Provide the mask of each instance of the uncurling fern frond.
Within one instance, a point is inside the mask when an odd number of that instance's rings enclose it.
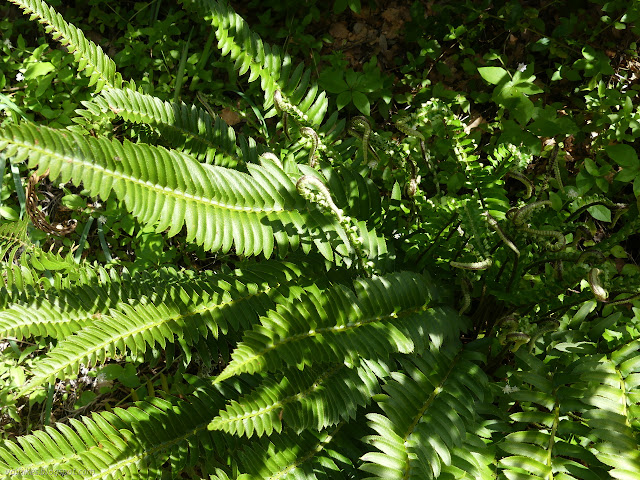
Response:
[[[333,362],[337,359],[354,363],[358,358],[379,359],[396,352],[409,353],[423,348],[431,333],[440,338],[448,335],[440,324],[450,322],[451,330],[459,332],[463,328],[462,319],[452,322],[451,318],[434,311],[429,304],[428,287],[426,279],[420,275],[403,272],[369,279],[359,279],[355,285],[356,293],[344,286],[337,285],[327,290],[310,290],[293,305],[280,305],[261,319],[261,323],[248,331],[232,355],[232,361],[216,379],[216,383],[244,372],[251,373],[276,370],[283,365],[303,367],[308,365]]]
[[[122,301],[76,333],[62,340],[48,354],[33,364],[33,376],[23,390],[27,392],[44,383],[75,373],[81,364],[92,365],[129,352],[135,355],[144,353],[149,347],[159,345],[163,348],[177,336],[179,341],[188,345],[196,343],[199,338],[211,334],[217,338],[231,330],[250,327],[268,308],[273,307],[274,298],[281,302],[293,302],[299,289],[295,288],[301,273],[299,269],[291,265],[282,264],[257,269],[255,273],[250,270],[236,272],[231,276],[219,274],[184,282],[177,289],[175,284],[160,294],[148,294],[127,302]],[[279,290],[288,292],[283,296]]]
[[[295,190],[295,184],[283,170],[271,161],[263,160],[261,165],[247,165],[249,174],[226,168],[198,163],[187,155],[149,145],[82,136],[71,132],[29,125],[6,127],[0,134],[0,147],[17,162],[29,157],[29,167],[38,165],[40,170],[50,169],[50,176],[64,182],[82,183],[91,195],[107,199],[111,192],[124,201],[129,210],[144,223],[154,225],[158,232],[168,230],[168,236],[174,236],[186,225],[187,240],[203,245],[205,249],[227,252],[234,246],[237,254],[271,256],[276,245],[285,251],[290,247],[294,249],[301,245],[306,253],[314,244],[327,259],[334,260],[329,235],[332,231],[343,240],[340,255],[348,255],[344,231],[338,224],[320,213],[305,212],[303,199]],[[313,234],[309,231],[320,226],[325,230],[323,235]]]
[[[32,20],[37,19],[40,23],[45,25],[45,30],[66,47],[69,53],[73,54],[79,70],[89,77],[89,85],[95,85],[97,92],[106,87],[121,87],[122,79],[116,68],[115,62],[104,53],[101,47],[86,38],[81,30],[65,21],[63,17],[42,0],[8,0],[22,9],[25,13],[30,15]]]
[[[371,413],[367,415],[370,427],[377,433],[366,438],[367,442],[380,451],[367,452],[362,458],[365,462],[361,468],[376,478],[417,480],[439,478],[443,466],[451,465],[453,449],[461,447],[469,434],[474,431],[477,421],[474,403],[484,401],[487,380],[471,352],[460,351],[451,345],[440,350],[426,351],[420,356],[403,359],[402,364],[404,373],[394,371],[391,375],[392,379],[383,388],[387,396],[379,403],[382,413]],[[474,461],[469,468],[470,470],[483,468]]]
[[[235,131],[218,116],[212,116],[205,110],[179,102],[163,101],[154,96],[127,89],[108,89],[90,102],[85,102],[85,107],[95,116],[106,113],[112,113],[130,122],[154,126],[159,130],[165,140],[174,146],[206,163],[229,167],[234,167],[247,162],[257,163],[258,154],[254,141],[250,141],[240,134],[237,139]]]

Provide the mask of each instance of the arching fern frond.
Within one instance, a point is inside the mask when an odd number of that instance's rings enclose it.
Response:
[[[608,472],[612,478],[623,479],[640,477],[640,454],[637,448],[640,411],[640,341],[636,339],[617,349],[605,358],[595,359],[590,362],[584,362],[577,371],[587,384],[582,401],[590,407],[582,415],[591,429],[590,436],[596,439],[595,449],[597,458],[613,469]]]
[[[15,471],[12,478],[21,479],[33,478],[29,472],[37,471],[48,472],[42,478],[58,478],[62,471],[77,472],[69,477],[97,480],[121,478],[133,479],[177,478],[182,470],[196,464],[204,452],[210,455],[224,450],[228,444],[233,445],[234,440],[220,432],[207,431],[206,426],[226,399],[237,397],[238,389],[232,387],[214,388],[201,386],[184,401],[169,395],[167,399],[153,398],[147,401],[141,401],[126,409],[116,407],[110,412],[94,413],[91,417],[71,418],[68,425],[60,423],[29,435],[18,437],[17,442],[7,441],[0,444],[0,466],[3,472]],[[168,468],[164,463],[170,459],[171,463]],[[225,459],[218,458],[219,463]]]
[[[65,21],[63,17],[42,0],[9,0],[23,10],[32,20],[37,19],[39,23],[44,24],[46,32],[66,47],[68,52],[73,54],[79,70],[89,77],[89,85],[95,85],[97,92],[106,87],[121,87],[122,79],[116,68],[115,62],[104,53],[101,47],[86,38],[81,30]]]
[[[437,332],[438,337],[444,331],[440,323],[453,321],[449,317],[435,314],[429,307],[429,287],[424,277],[406,272],[359,280],[355,284],[356,293],[344,286],[337,285],[327,290],[310,290],[293,305],[280,305],[261,319],[261,323],[248,331],[232,355],[232,363],[216,378],[217,382],[245,372],[252,373],[277,370],[283,365],[303,367],[308,365],[341,361],[355,362],[360,358],[384,358],[394,352],[410,353],[416,351],[416,345],[422,348],[430,333]],[[452,330],[461,331],[462,320],[449,324]]]
[[[477,420],[474,406],[475,402],[483,402],[487,383],[485,375],[475,362],[474,355],[469,352],[459,351],[450,345],[446,349],[426,351],[420,357],[414,356],[401,362],[405,373],[395,372],[391,374],[392,380],[383,387],[387,397],[379,403],[383,413],[368,413],[369,425],[377,432],[366,440],[380,451],[366,453],[362,458],[365,462],[361,468],[376,478],[418,480],[438,478],[444,465],[451,465],[453,449],[461,447],[469,432],[473,432]]]
[[[235,131],[218,116],[213,116],[203,109],[187,105],[182,102],[173,102],[163,101],[154,96],[127,89],[108,89],[90,102],[84,102],[85,107],[95,116],[111,112],[127,121],[154,126],[162,134],[163,140],[206,163],[229,167],[233,167],[248,162],[257,163],[258,155],[254,141],[250,142],[241,135],[237,140]]]
[[[305,212],[303,198],[296,192],[294,183],[281,168],[271,161],[263,160],[262,165],[248,165],[249,174],[222,167],[200,164],[187,155],[155,146],[83,136],[70,132],[28,125],[6,127],[0,134],[0,147],[16,162],[29,157],[29,167],[37,165],[41,171],[50,169],[50,177],[83,185],[91,194],[106,199],[113,192],[141,222],[155,226],[157,232],[168,230],[168,236],[174,236],[186,225],[187,240],[202,244],[205,249],[227,252],[234,246],[237,254],[271,256],[276,245],[285,251],[290,247],[295,249],[302,243],[303,251],[308,252],[314,244],[327,259],[334,260],[329,238],[332,233],[345,240],[344,230],[327,216]],[[312,234],[310,230],[321,227],[325,230],[323,235]],[[348,255],[344,240],[341,255]]]
[[[256,274],[249,270],[236,272],[230,276],[220,274],[191,279],[156,293],[150,293],[128,302],[122,301],[76,333],[62,340],[49,353],[33,364],[33,376],[24,388],[25,393],[40,385],[76,372],[80,364],[93,365],[129,352],[135,355],[144,353],[149,347],[159,345],[163,348],[169,343],[174,343],[174,334],[179,341],[189,345],[196,343],[200,337],[211,334],[216,338],[228,332],[250,327],[268,308],[274,307],[274,297],[283,302],[293,302],[301,287],[294,288],[299,282],[300,270],[292,265],[282,264],[258,268]]]
[[[280,49],[263,42],[259,36],[251,31],[247,23],[226,3],[215,0],[197,0],[195,2],[207,21],[214,27],[220,51],[223,56],[230,55],[240,76],[249,73],[249,83],[258,79],[265,94],[265,110],[274,104],[274,96],[278,90],[288,104],[294,106],[301,113],[294,116],[302,125],[312,127],[320,125],[328,107],[328,100],[324,92],[319,92],[317,85],[310,82],[311,72],[301,63],[294,69],[289,56],[282,53]],[[276,113],[273,109],[265,115],[266,119]]]
[[[27,234],[27,228],[30,222],[26,219],[0,225],[0,287],[6,292],[0,299],[0,307],[12,301],[29,296],[40,290],[46,290],[60,282],[62,277],[72,278],[80,274],[83,268],[74,261],[70,254],[65,256],[43,250],[32,243]]]
[[[240,453],[240,471],[249,475],[248,480],[304,479],[309,480],[323,480],[347,478],[342,470],[343,465],[338,466],[337,459],[348,460],[340,454],[340,447],[335,445],[335,440],[344,424],[318,433],[310,431],[306,431],[299,435],[288,432],[272,437],[263,437],[246,448]]]
[[[360,362],[356,367],[349,367],[343,364],[325,365],[321,368],[307,368],[303,373],[295,368],[286,369],[278,381],[266,375],[263,384],[241,399],[231,402],[209,425],[209,429],[222,430],[240,436],[271,435],[273,431],[280,433],[285,425],[298,433],[308,429],[320,430],[355,416],[357,408],[368,404],[379,389],[377,377],[364,362]]]

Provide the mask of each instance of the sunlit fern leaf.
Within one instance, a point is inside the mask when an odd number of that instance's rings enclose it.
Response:
[[[275,431],[281,433],[284,424],[298,433],[308,429],[320,430],[355,416],[357,408],[368,404],[379,389],[377,377],[363,362],[353,368],[342,364],[332,364],[317,368],[310,367],[301,372],[294,368],[285,369],[279,381],[270,376],[266,376],[263,383],[248,395],[231,403],[210,423],[209,428],[228,432],[239,436],[270,435]]]
[[[335,444],[335,439],[343,425],[339,425],[320,432],[305,431],[299,435],[289,431],[273,437],[263,437],[249,444],[239,455],[239,471],[248,475],[251,480],[301,479],[310,480],[337,480],[346,478],[341,460],[349,461],[344,457],[340,455],[340,446]]]
[[[392,372],[392,379],[383,388],[386,393],[385,399],[379,402],[382,413],[371,413],[367,415],[369,426],[377,433],[366,438],[367,442],[380,451],[367,452],[361,459],[365,462],[361,468],[376,478],[395,479],[427,479],[438,478],[444,465],[452,465],[452,451],[463,444],[468,432],[473,432],[477,421],[474,404],[484,400],[486,385],[486,377],[475,361],[474,355],[470,352],[460,351],[451,343],[441,350],[425,351],[420,357],[414,356],[402,360],[403,372]]]
[[[605,358],[595,358],[589,362],[584,362],[577,371],[588,386],[583,395],[582,401],[591,407],[582,414],[591,430],[590,436],[597,438],[595,447],[597,459],[613,468],[609,472],[612,478],[640,478],[640,454],[638,448],[640,437],[638,433],[640,422],[640,340],[634,340],[623,345]]]
[[[429,289],[424,278],[417,274],[402,272],[380,277],[358,280],[355,285],[356,293],[344,286],[337,285],[327,290],[310,290],[293,305],[280,305],[262,318],[260,323],[246,333],[232,355],[232,361],[216,379],[218,382],[238,374],[277,370],[284,365],[303,367],[315,364],[334,362],[338,360],[353,362],[360,358],[382,359],[395,352],[409,353],[415,351],[416,342],[420,346],[432,331],[443,331],[439,323],[451,320],[431,313],[428,295]],[[411,338],[416,332],[420,332],[420,338]],[[458,333],[462,326],[461,322],[457,326]]]
[[[0,307],[5,304],[17,299],[24,298],[40,290],[46,290],[56,285],[63,275],[70,278],[80,275],[83,267],[77,264],[70,255],[63,256],[52,252],[48,252],[31,243],[27,233],[29,221],[25,219],[0,225],[0,285],[6,292],[0,301]]]
[[[493,449],[486,444],[487,440],[484,436],[481,439],[477,434],[467,432],[465,440],[460,447],[454,448],[451,452],[452,459],[451,464],[442,466],[442,472],[438,478],[440,480],[492,480],[496,479],[494,470],[495,456],[492,451]]]
[[[176,235],[186,225],[186,239],[204,245],[204,249],[228,252],[233,246],[237,254],[271,256],[275,247],[285,249],[301,245],[306,253],[315,245],[327,259],[333,260],[332,248],[327,237],[332,233],[343,239],[341,255],[348,254],[343,229],[330,216],[305,213],[304,199],[296,192],[294,182],[272,161],[263,161],[262,165],[248,164],[249,174],[226,168],[198,163],[187,155],[154,146],[78,135],[74,133],[25,124],[7,127],[0,132],[0,146],[15,162],[28,158],[30,167],[38,165],[41,172],[49,168],[51,178],[83,185],[91,194],[106,199],[113,192],[138,219],[155,227],[158,232],[168,230],[168,236]],[[308,229],[323,226],[324,235],[312,235]]]
[[[275,93],[278,89],[287,100],[301,111],[302,115],[298,120],[311,127],[320,125],[328,107],[328,100],[324,92],[319,92],[316,84],[310,82],[310,71],[302,64],[293,70],[290,57],[282,53],[280,49],[263,42],[259,36],[250,30],[248,24],[225,3],[214,0],[196,0],[194,2],[205,18],[214,27],[220,51],[223,56],[229,55],[235,63],[234,67],[240,75],[249,74],[249,83],[259,79],[261,87],[265,94],[264,108],[267,109],[272,106]],[[273,109],[265,114],[266,119],[276,114]]]
[[[216,388],[201,386],[184,400],[168,395],[166,399],[154,398],[139,402],[128,408],[115,408],[109,412],[95,413],[90,417],[70,418],[69,424],[57,423],[55,427],[45,426],[43,431],[19,437],[14,441],[6,440],[0,444],[0,468],[4,472],[14,469],[18,473],[11,478],[22,479],[34,478],[29,472],[39,471],[48,472],[43,478],[56,478],[62,470],[81,472],[71,477],[97,480],[123,478],[129,479],[178,478],[181,470],[197,464],[202,454],[215,455],[234,443],[233,439],[219,432],[209,432],[206,426],[228,399],[237,396],[238,389],[227,385]],[[171,459],[170,466],[165,465]]]
[[[74,55],[75,61],[78,65],[78,70],[84,73],[89,79],[89,85],[95,85],[97,92],[106,87],[115,87],[119,88],[122,84],[122,78],[116,70],[115,62],[104,53],[101,47],[86,38],[81,30],[65,21],[63,17],[42,0],[8,0],[18,6],[27,14],[45,26],[45,31],[67,48],[68,52]]]
[[[63,339],[45,356],[39,358],[33,365],[33,376],[23,390],[30,391],[41,384],[74,374],[78,369],[80,364],[93,365],[127,352],[142,354],[149,348],[158,345],[163,348],[177,336],[178,340],[188,345],[195,344],[201,336],[212,335],[217,338],[231,330],[235,331],[247,328],[257,321],[258,317],[274,306],[274,297],[279,302],[294,302],[298,296],[300,271],[296,266],[279,265],[258,267],[256,274],[249,270],[236,272],[235,275],[208,275],[201,279],[195,278],[154,294],[150,292],[145,296],[141,294],[130,302],[122,301],[74,334]]]
[[[218,116],[213,117],[205,110],[179,102],[171,102],[163,101],[156,97],[127,89],[108,89],[90,102],[85,102],[85,106],[94,112],[97,106],[100,113],[112,113],[130,122],[154,126],[161,132],[163,140],[206,163],[229,167],[234,167],[245,162],[257,163],[258,153],[255,148],[249,148],[246,140],[238,138],[239,143],[247,144],[246,148],[241,149],[237,143],[235,131]]]
[[[509,479],[514,478],[546,479],[552,475],[567,478],[594,480],[608,478],[607,467],[595,456],[589,440],[594,433],[582,422],[584,385],[581,381],[580,372],[583,368],[594,363],[588,358],[581,364],[567,368],[556,375],[549,366],[525,351],[519,350],[516,355],[523,364],[523,369],[511,378],[522,386],[506,393],[508,400],[517,402],[520,410],[510,414],[513,429],[497,445],[502,457],[498,462],[502,475]],[[566,415],[571,411],[576,411],[578,415]]]

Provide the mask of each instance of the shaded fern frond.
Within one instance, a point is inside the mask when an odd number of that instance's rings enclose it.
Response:
[[[640,418],[640,340],[634,340],[617,349],[605,358],[595,359],[590,362],[584,362],[577,370],[581,378],[587,385],[582,401],[590,407],[582,415],[591,429],[590,437],[596,439],[595,448],[597,458],[613,469],[608,472],[612,478],[623,479],[640,477],[640,454],[637,449],[639,436]]]
[[[392,380],[383,387],[387,397],[378,403],[383,413],[371,413],[367,415],[369,425],[377,433],[365,439],[379,451],[366,453],[362,458],[365,462],[361,468],[376,478],[395,479],[430,479],[439,477],[443,466],[452,464],[452,451],[462,446],[469,433],[474,431],[476,421],[475,403],[484,401],[487,379],[474,360],[474,355],[449,346],[445,349],[424,352],[421,357],[412,357],[401,362],[405,373],[395,372],[391,374]]]
[[[508,479],[515,478],[546,479],[550,477],[585,479],[592,480],[608,478],[605,465],[595,457],[588,439],[593,435],[590,430],[580,419],[584,405],[581,400],[584,394],[584,388],[580,380],[580,365],[555,375],[541,360],[519,349],[517,356],[527,368],[513,377],[522,385],[508,392],[509,400],[517,402],[520,411],[511,414],[512,429],[497,446],[504,455],[499,462],[502,473]],[[576,410],[577,414],[567,415]],[[590,360],[586,364],[593,365]]]
[[[281,380],[277,381],[271,377],[265,377],[263,384],[241,399],[231,402],[209,425],[209,429],[222,430],[240,436],[271,435],[273,431],[280,433],[285,425],[298,433],[308,429],[320,430],[348,419],[355,417],[357,408],[368,404],[379,389],[377,378],[365,362],[361,362],[356,367],[348,367],[343,364],[332,364],[317,368],[309,367],[302,372],[294,368],[287,369],[283,372]]]
[[[440,337],[445,330],[440,323],[451,322],[451,318],[439,315],[429,308],[429,288],[425,279],[419,275],[405,272],[364,280],[358,280],[355,285],[356,293],[341,284],[324,291],[310,290],[293,305],[280,305],[261,319],[261,323],[247,332],[233,354],[231,363],[215,380],[219,381],[246,372],[251,373],[276,370],[283,365],[302,367],[308,365],[339,360],[354,362],[361,358],[381,359],[394,352],[410,353],[416,351],[416,345],[423,347],[430,334]],[[447,326],[458,332],[462,329],[462,319]]]
[[[196,464],[204,453],[221,452],[232,440],[220,432],[211,432],[205,427],[226,399],[237,396],[237,389],[226,386],[222,388],[200,387],[186,400],[170,397],[163,399],[156,398],[139,402],[126,409],[114,408],[112,412],[93,413],[92,417],[70,418],[69,425],[58,423],[55,428],[47,426],[31,435],[18,437],[17,442],[5,441],[0,444],[0,467],[4,473],[13,469],[18,473],[11,478],[21,479],[34,478],[29,472],[39,471],[46,472],[41,478],[59,478],[60,472],[64,470],[77,472],[71,478],[100,480],[110,478],[144,479],[169,477],[177,478],[182,470]],[[171,458],[170,467],[164,464]]]
[[[190,345],[211,334],[216,338],[228,332],[250,327],[269,308],[274,306],[274,298],[282,302],[293,302],[299,289],[294,288],[299,283],[300,269],[291,265],[284,264],[257,268],[255,273],[250,270],[236,272],[231,276],[220,274],[191,279],[178,285],[172,285],[163,292],[120,302],[105,315],[101,315],[76,333],[62,340],[47,354],[34,363],[32,377],[24,390],[29,391],[42,384],[75,373],[81,364],[92,365],[129,352],[135,355],[144,353],[149,347],[159,345],[163,348],[177,337],[180,342]],[[279,289],[287,293],[281,294]]]
[[[333,479],[337,480],[347,478],[343,470],[345,465],[350,465],[348,459],[340,454],[341,446],[335,444],[343,424],[319,433],[306,431],[301,434],[294,434],[290,432],[284,432],[280,435],[271,437],[263,437],[246,448],[239,455],[240,471],[248,475],[248,477],[236,477],[251,480],[302,479],[308,480]]]
[[[131,90],[109,89],[90,102],[85,102],[85,106],[95,115],[111,112],[130,122],[155,126],[167,142],[206,163],[229,167],[233,167],[248,162],[257,163],[258,153],[255,148],[255,142],[250,143],[243,135],[236,139],[235,131],[218,116],[213,117],[205,110],[179,102],[163,101],[156,97]]]
[[[68,52],[73,54],[79,70],[89,77],[89,85],[95,85],[97,92],[106,87],[122,87],[122,78],[116,70],[115,62],[104,53],[101,47],[86,38],[81,30],[65,21],[62,15],[58,13],[43,0],[8,0],[22,9],[25,13],[30,15],[31,20],[37,19],[39,23],[44,24],[46,32],[52,35],[53,39],[57,40],[66,47]]]

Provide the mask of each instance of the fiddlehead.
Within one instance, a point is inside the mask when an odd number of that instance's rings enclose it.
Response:
[[[367,256],[364,250],[363,244],[363,240],[359,235],[358,227],[353,224],[351,217],[344,215],[342,209],[338,208],[334,201],[329,190],[323,182],[315,176],[309,175],[304,175],[297,181],[296,186],[297,191],[307,200],[318,205],[335,217],[339,224],[343,227],[354,250],[364,272],[369,276],[373,273],[373,263],[367,260]]]
[[[528,199],[532,196],[533,190],[533,183],[524,175],[515,171],[509,171],[506,176],[513,178],[519,181],[526,187],[526,191],[524,199]]]
[[[558,321],[553,320],[547,322],[531,336],[529,343],[529,352],[532,352],[533,349],[537,340],[547,333],[553,332],[558,329],[560,325]]]
[[[312,128],[308,127],[304,127],[300,129],[300,133],[305,137],[311,139],[311,147],[309,153],[309,165],[313,168],[317,167],[318,162],[318,158],[316,154],[320,143],[319,138],[316,132]]]
[[[608,292],[604,288],[601,283],[600,278],[600,274],[604,272],[600,269],[593,267],[589,272],[587,278],[588,283],[596,299],[601,302],[606,302],[608,298]]]
[[[451,261],[450,265],[456,268],[471,270],[485,270],[492,266],[493,262],[491,258],[486,258],[481,261],[477,262],[466,262],[468,263],[463,262]]]
[[[436,189],[436,193],[440,195],[440,188],[435,169],[430,160],[430,156],[426,148],[425,138],[423,134],[416,129],[409,126],[408,124],[410,117],[406,116],[396,120],[395,125],[397,129],[406,135],[418,139],[422,158],[428,169],[433,179]]]
[[[515,252],[516,256],[520,256],[520,252],[513,242],[506,235],[502,230],[497,221],[488,211],[484,211],[484,215],[489,225],[498,235],[502,240],[509,248]]]
[[[551,201],[546,200],[544,201],[536,201],[526,205],[518,209],[511,213],[507,212],[507,216],[510,217],[514,224],[518,227],[522,226],[535,210],[546,207],[551,205]]]
[[[543,242],[544,246],[549,250],[555,252],[563,250],[566,246],[566,241],[565,237],[561,232],[553,230],[549,230],[535,229],[523,226],[519,228],[522,231],[533,235],[545,237],[552,237],[556,239],[556,242],[553,243],[548,241]]]
[[[370,145],[369,141],[371,134],[371,125],[365,117],[361,116],[357,116],[352,119],[348,132],[348,133],[361,140],[362,148],[363,162],[373,168],[379,163],[379,158],[377,154]],[[368,161],[368,155],[370,149],[377,160]],[[362,129],[362,134],[357,130]]]
[[[465,278],[461,276],[460,282],[461,280],[462,300],[462,304],[459,310],[459,315],[461,315],[468,310],[471,305],[471,298],[469,288],[469,281]]]
[[[523,332],[511,332],[506,335],[505,339],[507,343],[513,343],[513,345],[510,350],[515,353],[521,346],[525,344],[530,342],[531,338],[529,335]]]

